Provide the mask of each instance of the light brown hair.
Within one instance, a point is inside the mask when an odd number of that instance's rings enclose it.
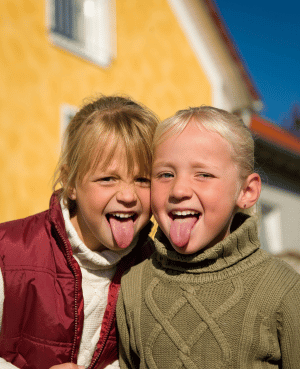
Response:
[[[95,170],[100,160],[103,160],[103,169],[105,170],[109,165],[117,148],[120,144],[124,145],[126,156],[128,173],[132,172],[136,164],[139,168],[140,174],[149,176],[151,171],[152,159],[151,145],[155,129],[158,123],[158,119],[152,111],[143,105],[126,96],[102,96],[84,105],[77,113],[70,122],[65,132],[62,148],[56,171],[55,170],[53,189],[60,185],[62,189],[60,194],[70,211],[74,212],[76,207],[76,203],[68,198],[69,190],[75,186],[76,181],[81,181],[90,170]],[[108,155],[103,159],[103,153],[105,147]]]

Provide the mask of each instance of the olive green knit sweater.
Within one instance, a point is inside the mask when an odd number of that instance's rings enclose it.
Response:
[[[293,369],[300,369],[300,276],[285,263],[260,250],[255,220],[238,213],[234,220],[236,229],[227,238],[210,249],[191,255],[182,255],[175,252],[164,235],[158,230],[156,242],[156,251],[152,258],[133,268],[123,277],[121,291],[117,308],[117,318],[121,342],[120,349],[120,368],[135,368],[166,369],[189,368],[219,369],[223,368],[242,369],[274,368]]]

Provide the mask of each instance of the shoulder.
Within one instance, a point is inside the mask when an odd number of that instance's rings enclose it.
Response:
[[[51,228],[48,218],[48,211],[44,211],[44,212],[33,215],[23,219],[20,219],[4,223],[0,225],[0,250],[1,266],[18,265],[31,265],[33,261],[32,255],[42,255],[42,260],[47,260],[51,254],[51,247],[46,248],[46,245],[51,245],[53,240]]]
[[[285,321],[291,323],[290,328],[293,330],[297,330],[299,335],[300,324],[299,326],[300,318],[300,312],[299,308],[300,302],[300,274],[286,262],[276,257],[272,258],[273,273],[269,275],[269,299],[276,300],[277,306],[276,310],[278,314],[277,318],[279,325],[284,325]],[[268,294],[266,293],[263,299],[268,300]]]
[[[65,229],[62,212],[59,201],[58,193],[54,193],[51,197],[50,202],[50,208],[42,212],[20,219],[10,221],[0,224],[0,245],[10,241],[14,243],[19,241],[23,243],[31,242],[35,238],[43,239],[43,240],[52,238],[51,226],[55,224],[61,231]],[[65,233],[61,233],[65,236]]]
[[[0,241],[2,241],[5,236],[11,236],[14,238],[22,236],[25,231],[29,235],[32,233],[36,233],[38,229],[45,227],[45,223],[48,219],[48,210],[43,212],[24,218],[6,222],[0,224]]]
[[[269,255],[266,260],[266,262],[264,274],[261,279],[261,284],[263,284],[267,290],[275,296],[280,300],[284,299],[290,292],[292,290],[296,289],[300,292],[300,274],[295,271],[289,264],[273,255]]]
[[[280,258],[277,257],[272,255],[269,255],[270,265],[271,270],[272,270],[277,274],[279,273],[281,276],[280,280],[284,283],[287,281],[293,280],[296,281],[300,280],[300,273],[296,272],[294,268],[285,261]]]

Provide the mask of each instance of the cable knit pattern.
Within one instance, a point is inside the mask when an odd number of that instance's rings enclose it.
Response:
[[[133,268],[122,280],[121,292],[117,307],[117,318],[121,341],[120,368],[150,368],[156,369],[195,368],[212,369],[230,368],[234,369],[285,368],[294,369],[299,368],[300,356],[300,277],[289,265],[259,249],[259,244],[255,219],[239,214],[234,219],[232,232],[226,239],[211,248],[192,255],[181,255],[176,252],[162,233],[158,231],[155,241],[156,252],[151,259]]]

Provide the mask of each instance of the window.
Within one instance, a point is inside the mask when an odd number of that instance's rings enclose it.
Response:
[[[115,55],[115,5],[114,0],[48,0],[48,18],[50,37],[53,43],[76,54],[104,67],[108,66]]]

